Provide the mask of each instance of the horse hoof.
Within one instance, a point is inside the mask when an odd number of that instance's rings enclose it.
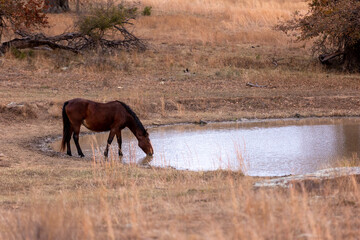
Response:
[[[81,159],[82,158],[86,156],[84,154],[80,154]]]

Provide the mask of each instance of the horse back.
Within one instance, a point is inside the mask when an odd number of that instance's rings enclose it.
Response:
[[[105,103],[100,103],[89,100],[83,99],[74,99],[69,101],[66,110],[67,113],[71,122],[72,123],[80,125],[82,124],[89,129],[95,131],[107,131],[115,127],[122,127],[125,123],[126,119],[126,115],[122,106],[117,101]]]

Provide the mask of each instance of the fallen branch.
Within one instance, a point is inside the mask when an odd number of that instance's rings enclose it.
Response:
[[[276,69],[278,67],[279,63],[279,61],[284,60],[284,58],[276,59],[277,58],[272,58],[272,62]]]
[[[329,64],[329,60],[333,59],[334,58],[344,54],[344,52],[342,51],[337,51],[337,52],[330,54],[323,54],[319,55],[319,59],[322,64]]]
[[[121,48],[127,50],[133,49],[137,49],[142,51],[146,50],[146,46],[144,42],[136,37],[125,29],[124,27],[116,27],[122,35],[123,39],[121,40],[108,40],[103,38],[99,39],[95,39],[90,37],[91,36],[84,35],[78,32],[66,33],[60,35],[49,37],[41,33],[39,34],[33,34],[17,31],[16,33],[22,38],[16,38],[12,40],[5,42],[0,45],[0,53],[4,54],[12,48],[22,49],[29,48],[36,48],[40,46],[47,46],[52,49],[60,49],[75,52],[73,53],[78,53],[83,50],[100,48],[104,49],[117,48]]]
[[[1,45],[0,50],[1,53],[5,53],[11,49],[12,47],[17,49],[34,48],[41,46],[45,46],[45,45],[51,48],[52,49],[60,49],[67,50],[71,51],[75,53],[79,53],[79,51],[78,50],[68,46],[61,45],[46,39],[41,40],[25,39],[19,39],[17,38],[10,41],[6,42],[5,42]]]
[[[133,42],[137,43],[138,48],[141,50],[145,50],[146,48],[146,46],[141,40],[131,33],[125,28],[121,26],[116,26],[115,24],[114,28],[120,31],[123,36],[125,40],[125,41],[129,42]]]

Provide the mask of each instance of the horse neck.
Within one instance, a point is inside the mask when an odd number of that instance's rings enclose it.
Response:
[[[136,123],[132,116],[130,116],[129,119],[132,119],[128,121],[127,126],[130,130],[135,136],[139,141],[139,138],[137,137],[142,135],[142,132],[138,125]]]

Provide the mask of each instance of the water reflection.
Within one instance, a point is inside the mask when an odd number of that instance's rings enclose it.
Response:
[[[245,171],[247,175],[258,176],[273,176],[309,173],[331,165],[337,160],[344,157],[351,157],[354,153],[358,155],[360,147],[359,131],[360,119],[353,118],[351,119],[321,119],[287,120],[209,124],[205,126],[186,125],[169,126],[149,129],[150,136],[155,152],[153,158],[146,158],[144,153],[138,148],[136,138],[128,131],[123,131],[123,162],[165,167],[170,166],[178,169],[201,170],[229,169]],[[92,155],[91,145],[95,146],[97,156],[102,156],[108,133],[80,137],[80,143],[86,155]],[[116,157],[117,145],[115,140],[112,145],[112,155]]]
[[[149,166],[151,161],[153,160],[153,157],[151,156],[146,156],[142,158],[140,158],[137,162],[137,164],[143,166]]]

